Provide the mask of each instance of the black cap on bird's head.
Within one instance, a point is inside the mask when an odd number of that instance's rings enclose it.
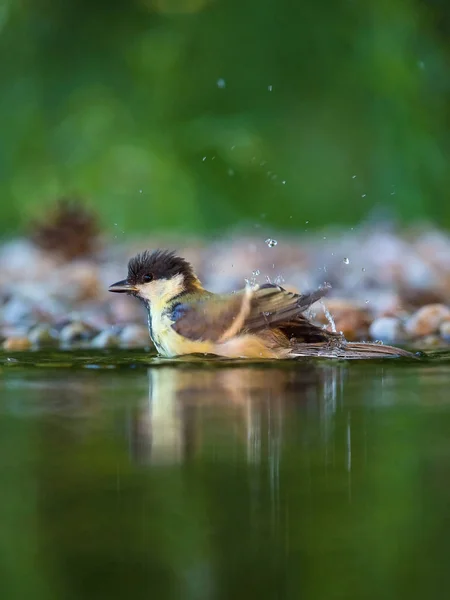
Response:
[[[134,294],[137,295],[141,286],[159,280],[169,280],[181,275],[183,280],[183,284],[186,290],[196,287],[198,281],[189,262],[183,258],[176,256],[174,252],[163,250],[157,250],[153,252],[145,251],[137,255],[130,260],[128,264],[128,274],[127,278],[114,284],[109,287],[109,291],[113,292]]]

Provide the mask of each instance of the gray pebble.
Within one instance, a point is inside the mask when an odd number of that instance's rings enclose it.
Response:
[[[91,342],[90,346],[93,348],[102,348],[115,347],[119,345],[119,338],[112,331],[104,330],[97,335]]]
[[[1,312],[2,314],[2,320],[4,323],[16,325],[31,320],[31,315],[33,308],[31,303],[19,297],[13,297],[3,307]]]
[[[152,344],[149,335],[148,329],[143,325],[133,324],[129,324],[124,327],[120,335],[120,342],[122,346],[129,347],[139,347],[139,348],[151,346]]]
[[[444,321],[440,326],[439,331],[440,335],[445,341],[450,342],[450,321]]]
[[[57,333],[50,325],[46,324],[38,324],[32,328],[29,332],[27,337],[32,344],[40,346],[56,344],[58,341],[58,337]]]
[[[87,341],[93,338],[96,332],[93,328],[82,322],[76,321],[68,324],[64,326],[60,332],[60,341],[64,344],[70,344],[78,342]]]
[[[404,340],[405,336],[405,332],[403,327],[402,322],[399,318],[391,317],[381,317],[374,320],[370,326],[369,332],[372,339],[380,340],[385,343],[395,343]]]

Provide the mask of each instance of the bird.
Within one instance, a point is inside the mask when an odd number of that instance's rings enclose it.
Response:
[[[242,290],[225,294],[216,294],[205,289],[188,261],[171,251],[158,249],[152,252],[147,250],[129,259],[127,278],[109,286],[109,292],[130,294],[143,302],[147,310],[149,334],[159,355],[169,358],[191,355],[211,355],[231,359],[291,359],[305,357],[356,359],[399,357],[416,358],[414,354],[402,349],[377,343],[364,342],[356,343],[346,341],[342,334],[331,332],[312,323],[304,313],[315,303],[327,295],[331,288],[328,283],[310,292],[297,294],[271,282],[258,285],[247,284]]]

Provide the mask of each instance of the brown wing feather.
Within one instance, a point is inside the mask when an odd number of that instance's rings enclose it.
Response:
[[[173,309],[171,317],[174,322],[171,327],[179,334],[191,340],[208,340],[214,342],[224,341],[240,332],[244,320],[249,311],[250,307],[248,295],[244,292],[222,296],[210,294],[204,298],[191,302],[188,297],[185,302],[179,304]]]
[[[295,319],[289,322],[283,323],[279,326],[279,330],[293,343],[315,343],[326,342],[330,340],[343,337],[339,334],[333,333],[313,324],[304,316],[301,315]]]
[[[211,294],[193,302],[188,298],[173,308],[171,316],[173,321],[172,328],[181,335],[192,340],[208,340],[214,342],[223,342],[243,332],[251,333],[270,328],[279,328],[287,337],[291,337],[289,331],[305,331],[304,339],[325,340],[326,332],[319,336],[321,329],[311,324],[302,315],[313,303],[327,294],[330,287],[325,287],[303,295],[291,293],[276,285],[267,284],[255,289],[247,288],[239,293],[222,296]]]
[[[289,292],[279,286],[267,284],[254,291],[252,299],[250,312],[244,323],[244,328],[248,331],[255,332],[261,329],[280,327],[285,324],[291,323],[301,316],[310,306],[329,292],[331,286],[324,286],[310,293],[302,294],[297,294]],[[303,317],[302,322],[307,320]]]

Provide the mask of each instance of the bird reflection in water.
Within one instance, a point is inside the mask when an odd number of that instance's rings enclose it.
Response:
[[[329,434],[329,422],[342,395],[345,367],[338,365],[317,366],[308,364],[296,369],[250,367],[192,368],[162,367],[149,369],[149,395],[133,415],[130,440],[133,457],[140,464],[165,465],[184,463],[208,452],[210,456],[218,458],[227,452],[230,459],[230,448],[239,453],[239,460],[245,460],[249,463],[259,463],[262,458],[269,461],[269,468],[274,471],[285,431],[289,431],[289,417],[300,412],[309,425],[305,430],[310,437],[312,420],[317,436],[324,440]]]

